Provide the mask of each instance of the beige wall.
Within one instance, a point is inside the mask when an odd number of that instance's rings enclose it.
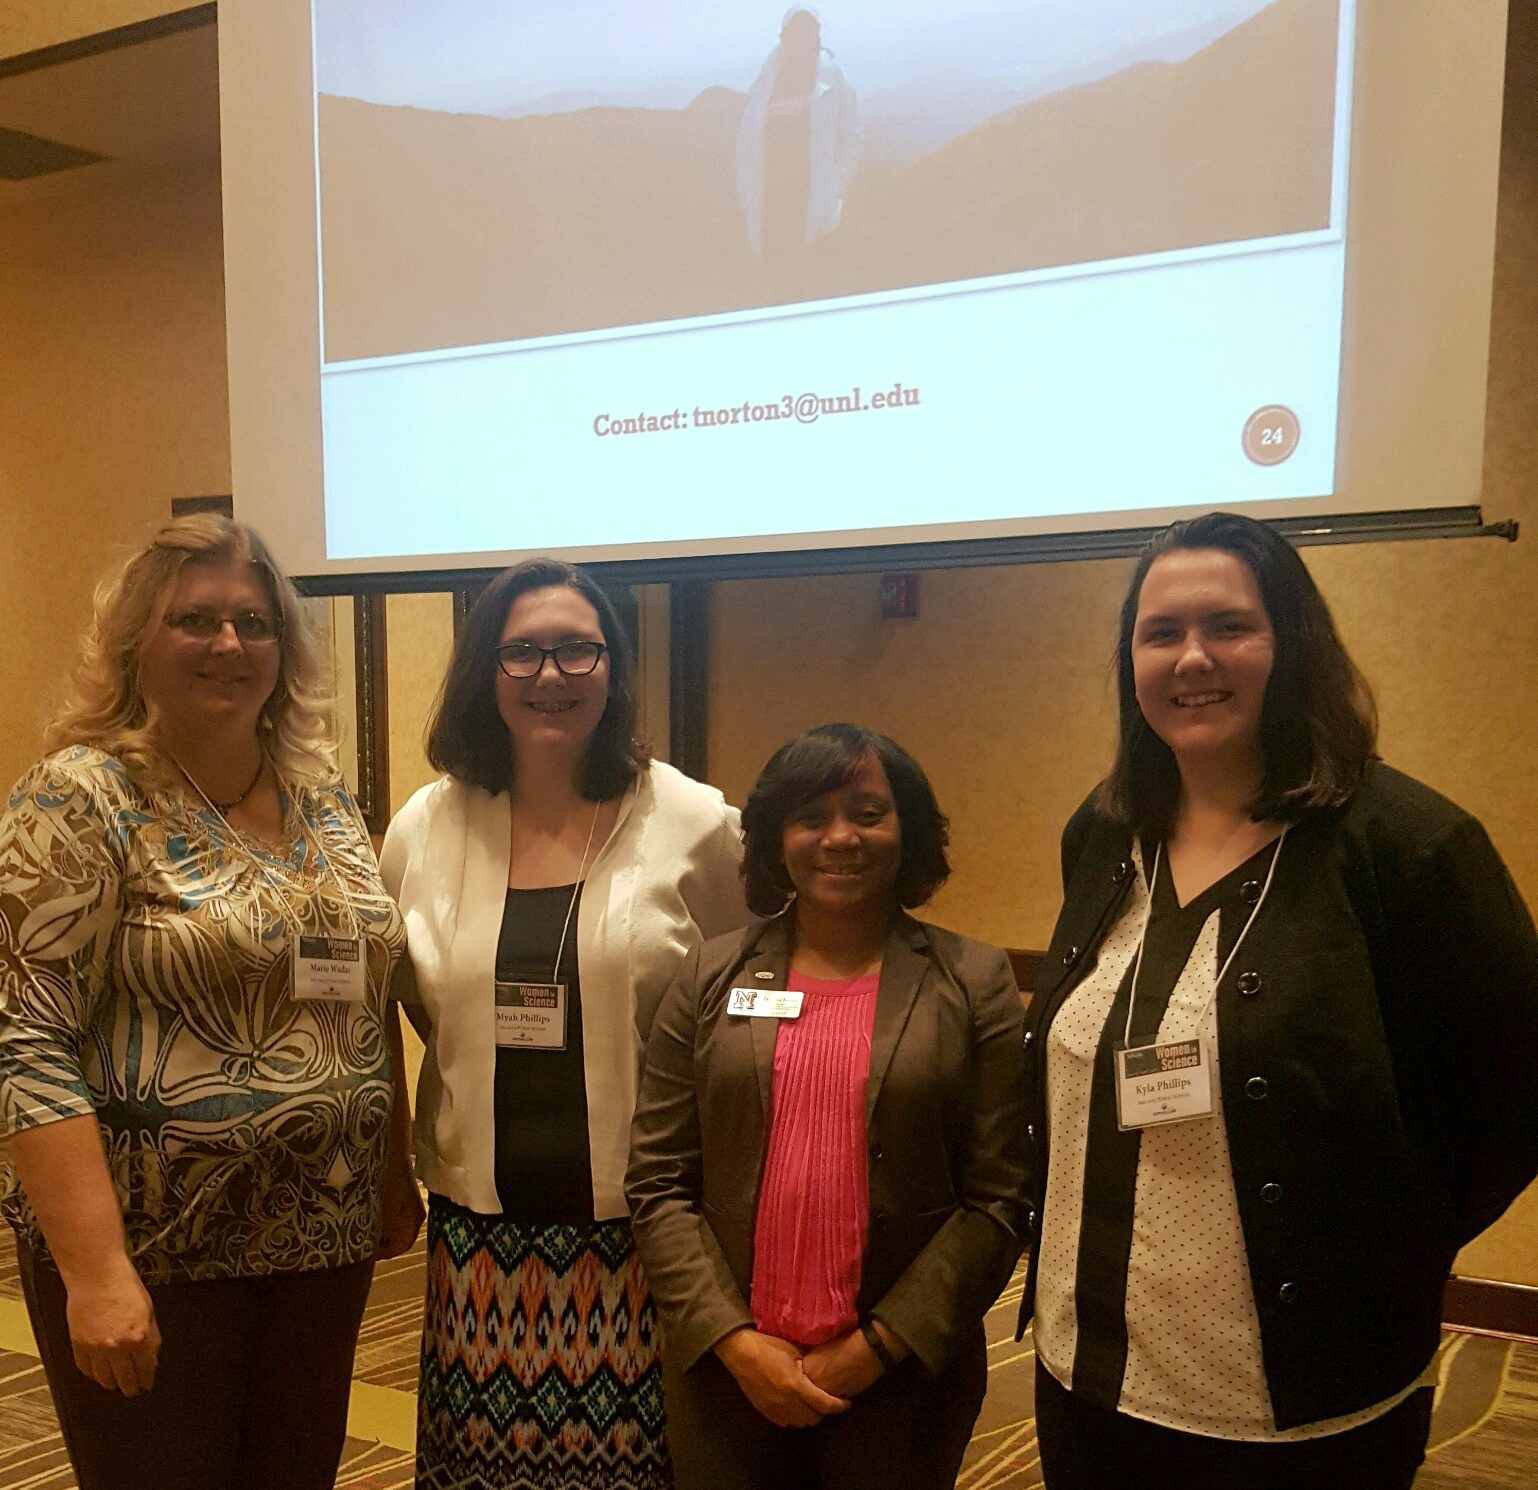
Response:
[[[107,163],[82,174],[69,191],[51,190],[0,211],[0,483],[0,672],[6,702],[0,710],[0,777],[8,784],[37,753],[38,735],[89,612],[90,591],[110,562],[141,542],[177,496],[229,492],[231,479],[224,355],[221,226],[217,159],[212,156],[155,172]]]
[[[797,729],[831,719],[848,719],[886,729],[925,762],[952,822],[956,875],[932,908],[936,920],[1014,948],[1046,946],[1059,898],[1057,847],[1062,822],[1108,763],[1111,715],[1107,665],[1114,618],[1131,565],[1104,562],[923,574],[918,619],[882,622],[873,576],[722,584],[714,590],[711,776],[739,802],[769,751]],[[1346,640],[1379,691],[1385,758],[1457,799],[1485,821],[1530,904],[1538,907],[1538,777],[1533,740],[1538,724],[1538,160],[1538,5],[1514,6],[1501,191],[1484,497],[1487,516],[1520,519],[1525,537],[1515,546],[1489,540],[1398,543],[1309,550],[1308,561],[1335,610]],[[1505,1222],[1468,1250],[1462,1267],[1473,1274],[1538,1284],[1538,1195],[1535,1188]]]
[[[1106,663],[1110,633],[1128,566],[1122,562],[929,572],[920,579],[920,616],[912,621],[881,621],[875,576],[744,582],[714,587],[710,727],[712,778],[739,803],[770,751],[798,729],[836,718],[869,725],[892,734],[925,764],[952,824],[954,877],[931,908],[934,917],[995,943],[1017,947],[1045,947],[1058,906],[1057,832],[1098,775],[1111,721]]]
[[[391,595],[387,601],[390,758],[390,808],[397,811],[419,787],[437,778],[425,756],[425,731],[430,710],[447,667],[453,643],[452,597],[445,593]]]

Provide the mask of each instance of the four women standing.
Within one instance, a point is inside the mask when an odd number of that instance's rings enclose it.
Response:
[[[421,1207],[406,1171],[398,1030],[380,1006],[406,928],[394,992],[427,1043],[417,1119],[417,1169],[432,1191],[417,1484],[667,1486],[673,1479],[661,1422],[663,1373],[679,1485],[952,1485],[986,1382],[980,1320],[1034,1234],[1022,1325],[1034,1319],[1043,1466],[1051,1490],[1121,1483],[1154,1461],[1192,1484],[1408,1486],[1425,1447],[1441,1289],[1454,1255],[1538,1173],[1538,938],[1505,869],[1473,818],[1375,760],[1372,704],[1300,559],[1264,525],[1219,514],[1167,529],[1143,555],[1122,613],[1118,760],[1064,833],[1065,906],[1025,1026],[1004,955],[908,917],[946,877],[945,824],[920,768],[887,738],[847,725],[812,730],[770,760],[745,812],[747,902],[765,919],[742,930],[739,823],[718,794],[651,760],[635,740],[634,666],[608,600],[579,570],[539,559],[493,581],[462,628],[429,739],[442,780],[414,796],[390,827],[381,890],[355,809],[336,780],[301,610],[255,534],[218,518],[172,524],[102,597],[77,699],[0,821],[0,1091],[16,1172],[7,1195],[35,1329],[82,1486],[330,1485],[371,1256],[410,1245]]]

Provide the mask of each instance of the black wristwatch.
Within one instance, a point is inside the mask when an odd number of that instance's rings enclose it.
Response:
[[[859,1330],[870,1349],[876,1357],[884,1372],[892,1370],[898,1363],[885,1344],[871,1319],[865,1319],[859,1323]]]

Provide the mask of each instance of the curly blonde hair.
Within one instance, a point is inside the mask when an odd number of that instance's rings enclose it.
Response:
[[[259,573],[281,625],[278,681],[258,721],[265,748],[280,776],[293,784],[337,779],[334,697],[330,666],[296,591],[257,532],[225,516],[205,513],[174,519],[98,587],[67,700],[45,731],[45,746],[51,751],[78,744],[95,747],[122,760],[134,775],[149,785],[166,785],[176,774],[155,740],[155,719],[142,690],[141,659],[184,565],[249,565]]]

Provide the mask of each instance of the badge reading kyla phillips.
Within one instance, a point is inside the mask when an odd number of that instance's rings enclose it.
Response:
[[[747,987],[732,987],[729,991],[727,1012],[729,1016],[795,1019],[799,1017],[804,995],[799,992]]]
[[[367,965],[361,938],[298,934],[292,944],[293,996],[296,1001],[336,1004],[363,1004],[368,992]]]
[[[1114,1050],[1118,1123],[1121,1132],[1212,1115],[1211,1070],[1203,1040],[1185,1039],[1127,1049],[1119,1043]]]
[[[540,983],[496,980],[495,984],[496,1044],[500,1048],[554,1051],[564,1051],[567,1045],[567,987],[561,982]]]

